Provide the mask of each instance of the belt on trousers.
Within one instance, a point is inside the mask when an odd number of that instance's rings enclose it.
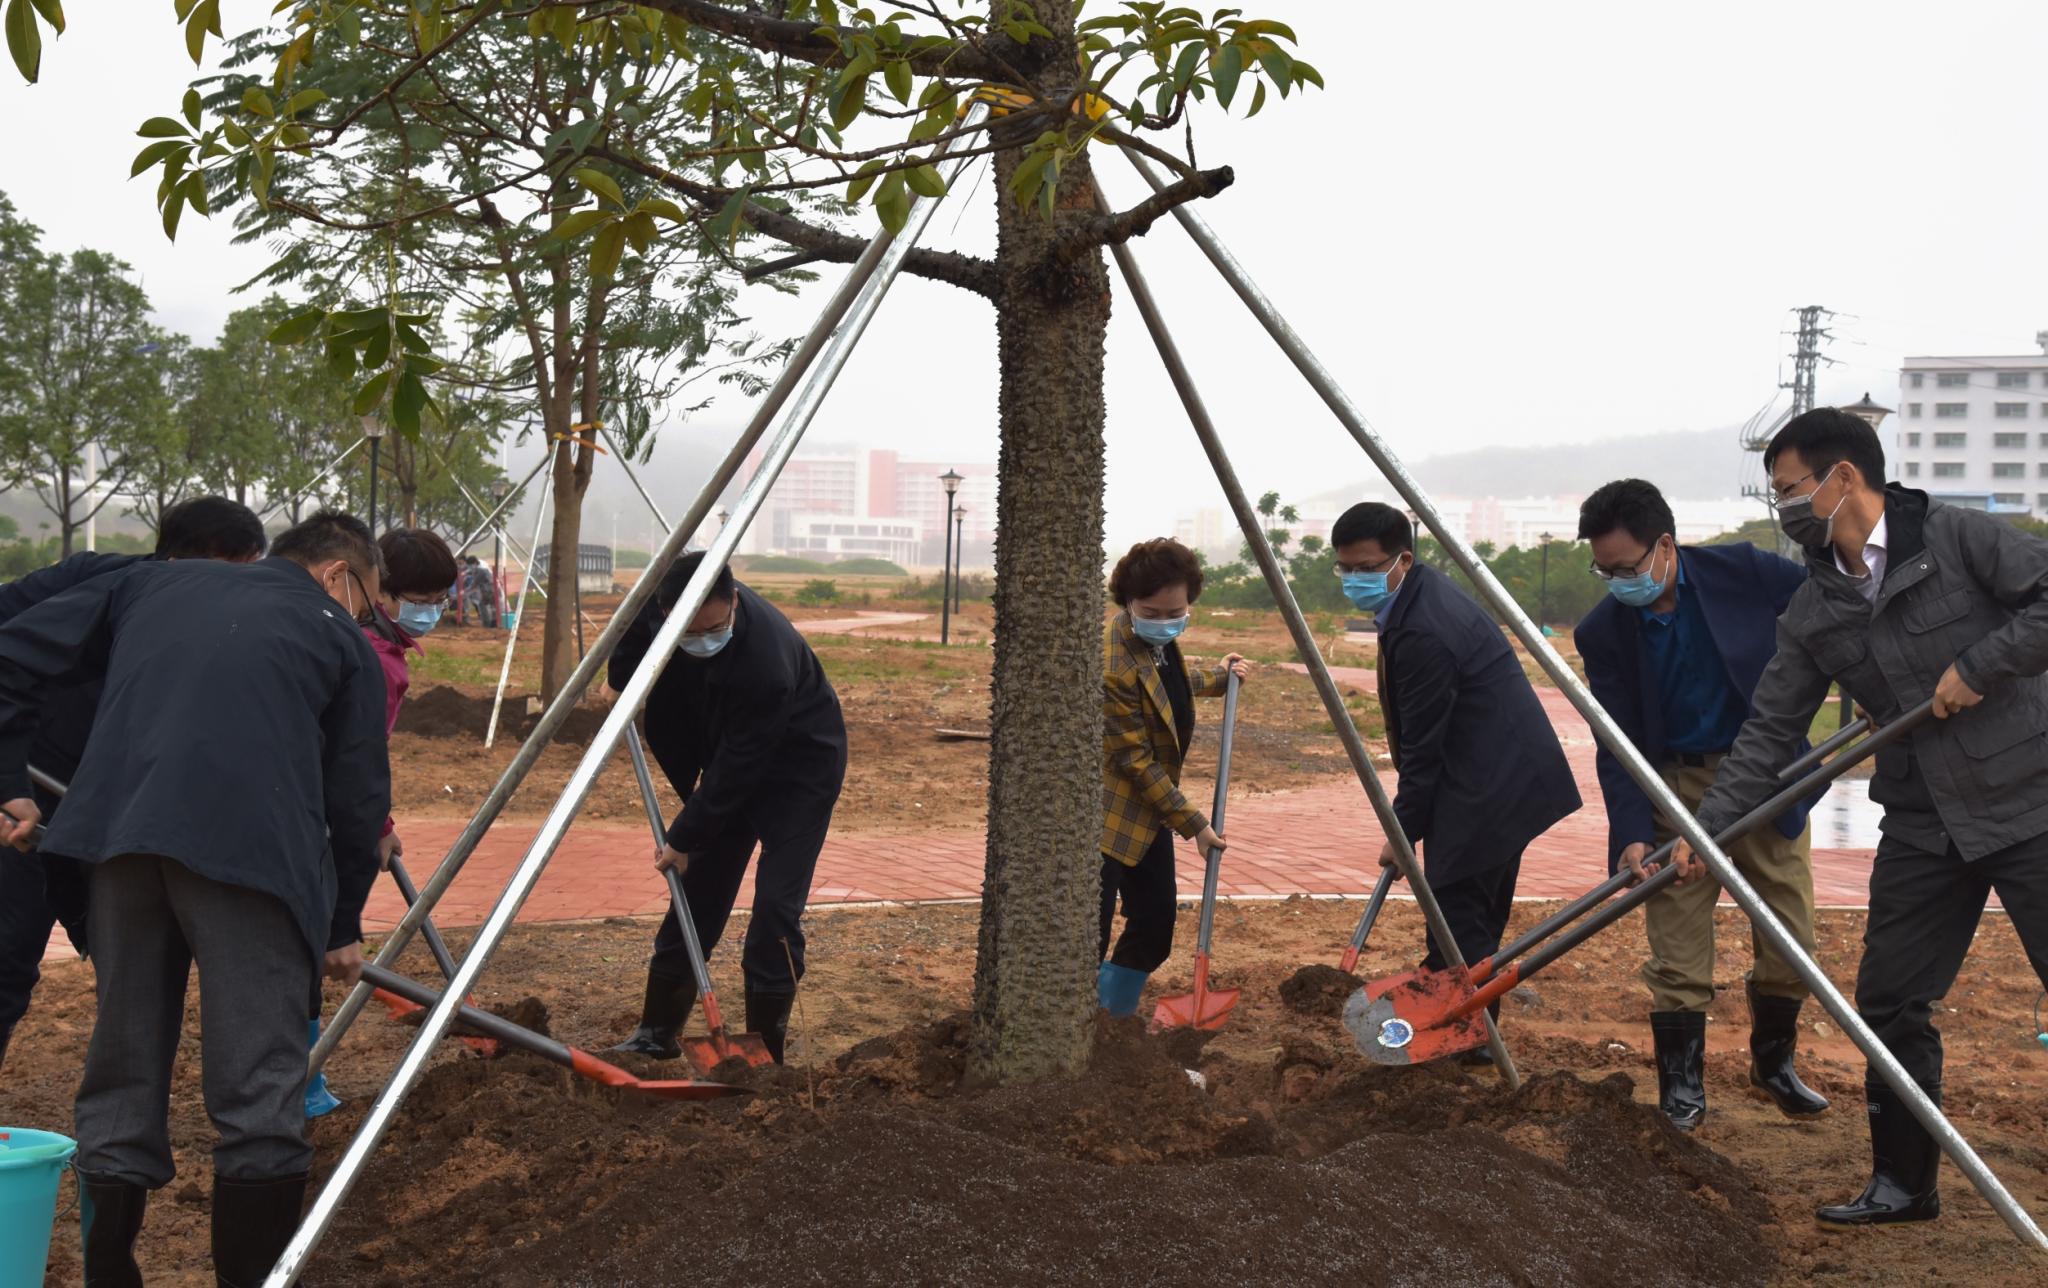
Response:
[[[1708,769],[1715,768],[1728,752],[1725,750],[1705,753],[1676,752],[1672,754],[1674,761],[1681,766],[1698,769]]]

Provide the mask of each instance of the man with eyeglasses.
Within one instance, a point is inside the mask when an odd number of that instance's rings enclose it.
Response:
[[[1884,810],[1855,1000],[1863,1018],[1933,1100],[1940,1103],[1943,1051],[1931,1012],[1956,979],[1990,894],[1995,890],[2038,975],[2048,985],[2048,677],[2048,545],[1986,513],[1944,504],[1919,491],[1884,483],[1884,455],[1873,427],[1847,411],[1825,407],[1792,419],[1765,452],[1781,529],[1807,551],[1809,576],[1777,623],[1778,650],[1755,688],[1752,714],[1695,815],[1711,835],[1769,796],[1834,681],[1882,723],[1931,700],[1935,721],[1878,754],[1870,795]],[[1873,1161],[1870,1180],[1857,1199],[1817,1211],[1820,1222],[1844,1227],[1937,1218],[1939,1147],[1873,1070],[1865,1073]],[[1683,842],[1673,856],[1689,880],[1703,869]]]
[[[1579,622],[1574,638],[1589,684],[1598,700],[1688,809],[1697,809],[1751,712],[1751,696],[1775,650],[1776,621],[1806,577],[1799,565],[1746,543],[1680,548],[1672,511],[1654,484],[1625,478],[1597,489],[1582,505],[1577,537],[1591,544],[1593,571],[1610,593]],[[1660,1109],[1681,1131],[1694,1130],[1706,1114],[1704,1063],[1708,1010],[1714,998],[1714,885],[1703,881],[1661,891],[1644,909],[1650,954],[1640,973],[1649,989]],[[1804,1085],[1794,1070],[1798,1017],[1809,990],[1792,967],[1763,937],[1752,934],[1754,967],[1745,983],[1751,1019],[1749,1080],[1791,1118],[1824,1113],[1829,1103]],[[1814,950],[1814,899],[1807,823],[1809,800],[1729,847],[1729,854],[1807,951]],[[1609,861],[1643,877],[1649,851],[1677,834],[1604,745],[1596,757],[1609,823]]]
[[[758,1033],[778,1063],[783,1058],[788,1018],[805,962],[801,917],[845,773],[848,743],[839,702],[813,650],[781,612],[720,567],[707,598],[647,698],[642,717],[649,749],[683,803],[655,866],[678,872],[701,945],[708,955],[721,937],[757,844],[761,852],[742,956],[747,1032]],[[637,1032],[613,1049],[667,1060],[681,1056],[679,1035],[698,995],[684,939],[672,908],[657,932]],[[608,666],[609,685],[622,691],[705,558],[697,551],[679,558],[660,583],[654,602],[629,626]]]
[[[1411,524],[1399,510],[1369,501],[1349,508],[1332,527],[1331,542],[1344,595],[1357,609],[1373,613],[1379,636],[1376,678],[1389,749],[1399,776],[1393,808],[1405,834],[1422,852],[1426,878],[1466,962],[1477,962],[1498,948],[1512,905],[1522,854],[1531,841],[1582,805],[1558,737],[1514,651],[1488,612],[1447,577],[1415,561]],[[1432,937],[1424,969],[1444,970],[1449,957]],[[1391,841],[1379,855],[1384,866],[1395,864]],[[1477,1064],[1491,1059],[1483,1049],[1467,1058]]]

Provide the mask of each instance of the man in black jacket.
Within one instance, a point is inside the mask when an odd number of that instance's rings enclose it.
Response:
[[[1931,1015],[1958,975],[1989,897],[1995,890],[2039,978],[2048,986],[2048,600],[2048,545],[1985,513],[1942,504],[1918,490],[1885,484],[1883,448],[1871,426],[1843,409],[1821,407],[1787,422],[1764,453],[1780,527],[1807,552],[1809,576],[1778,621],[1776,653],[1754,690],[1753,712],[1695,814],[1703,830],[1714,835],[1769,796],[1834,682],[1883,723],[1931,699],[1935,720],[1878,754],[1869,796],[1884,807],[1855,996],[1859,1014],[1932,1100],[1940,1103],[1944,1049]],[[1874,1069],[1864,1079],[1874,1165],[1860,1196],[1815,1214],[1826,1225],[1859,1225],[1930,1220],[1939,1215],[1939,1147]],[[1683,842],[1673,854],[1686,882],[1698,878],[1702,865]]]
[[[80,955],[88,953],[86,872],[68,859],[34,852],[17,856],[0,856],[0,1060],[3,1064],[11,1033],[27,1010],[53,926],[61,922]],[[201,496],[174,505],[161,514],[154,554],[146,556],[82,552],[0,587],[0,625],[39,603],[92,578],[124,569],[139,560],[214,559],[243,564],[262,556],[266,539],[260,519],[246,507],[222,496]],[[86,677],[53,687],[45,693],[30,762],[66,782],[75,774],[96,710],[100,686],[98,677]],[[33,797],[47,819],[56,810],[58,799],[38,789]]]
[[[743,953],[747,1031],[758,1033],[777,1061],[782,1060],[788,1015],[805,962],[801,915],[844,776],[848,745],[839,702],[815,654],[784,615],[721,568],[711,593],[648,697],[643,714],[649,749],[685,805],[670,827],[657,867],[678,870],[700,940],[708,955],[723,932],[756,844],[762,848]],[[671,1060],[681,1054],[678,1037],[698,991],[673,910],[657,932],[639,1028],[619,1049]],[[653,604],[629,628],[611,659],[608,677],[613,690],[622,690],[703,559],[702,552],[682,556],[664,578]]]
[[[1330,536],[1345,594],[1356,607],[1374,614],[1379,637],[1376,677],[1389,747],[1399,778],[1393,809],[1410,841],[1423,852],[1426,878],[1468,964],[1494,952],[1508,920],[1523,851],[1538,835],[1579,808],[1582,801],[1554,729],[1516,656],[1487,612],[1447,578],[1414,560],[1411,525],[1401,512],[1381,503],[1360,503],[1341,515]],[[1424,969],[1444,970],[1449,960],[1432,936]],[[1394,865],[1391,841],[1380,854],[1383,865]]]
[[[24,612],[0,629],[0,803],[18,822],[0,825],[0,840],[25,849],[39,813],[25,770],[45,686],[79,673],[105,676],[93,734],[43,848],[91,865],[91,927],[99,1010],[75,1107],[87,1283],[140,1284],[132,1250],[148,1191],[173,1179],[167,1105],[191,965],[200,967],[205,1105],[219,1133],[211,1204],[215,1271],[222,1284],[258,1283],[288,1241],[299,1214],[312,1152],[304,1136],[305,1005],[323,957],[329,977],[351,980],[361,971],[360,910],[378,869],[375,847],[389,804],[382,672],[353,616],[370,611],[379,584],[375,548],[361,522],[323,512],[279,536],[272,557],[245,567],[210,561],[146,562],[87,581]]]

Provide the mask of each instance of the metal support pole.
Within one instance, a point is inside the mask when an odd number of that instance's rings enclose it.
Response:
[[[660,507],[638,478],[628,462],[623,448],[615,435],[608,435],[600,428],[597,433],[600,438],[609,441],[614,457],[665,533],[672,530]]]
[[[953,586],[953,611],[956,615],[961,612],[962,604],[961,584],[964,578],[964,510],[955,509],[954,567]]]
[[[532,574],[533,563],[529,560],[521,565],[522,579],[519,611],[515,614],[513,628],[507,632],[507,641],[491,713],[488,721],[484,746],[486,750],[492,747],[520,629],[525,621],[524,604],[527,590],[533,579]],[[534,543],[537,548],[539,535],[545,524],[550,494],[543,490],[537,509]],[[502,608],[499,622],[504,621]]]
[[[269,505],[259,516],[259,521],[266,521],[280,510],[300,499],[317,487],[366,441],[367,436],[361,436],[318,473],[315,478],[297,492]]]
[[[1432,938],[1454,968],[1462,970],[1467,966],[1374,767],[1366,748],[1266,536],[1258,515],[1239,481],[1189,371],[1127,243],[1116,245],[1111,250],[1227,498],[1336,730],[1427,923]],[[1490,1050],[1498,1071],[1511,1088],[1521,1085],[1518,1071],[1490,1015],[1487,1019]],[[1096,201],[1105,214],[1110,211],[1098,187]]]
[[[727,525],[715,539],[543,823],[439,1002],[430,1010],[392,1078],[376,1100],[265,1283],[266,1288],[286,1288],[295,1282],[388,1129],[397,1110],[456,1018],[464,995],[471,991],[554,852],[594,782],[676,650],[685,628],[709,597],[710,591],[869,323],[911,249],[929,223],[939,199],[918,198],[902,233],[878,235],[861,261],[875,280],[859,289],[845,309],[844,322],[823,341],[823,355],[774,435],[762,464],[746,486]],[[675,557],[685,536],[703,521],[695,514],[670,533],[648,577],[640,580],[598,643],[578,666],[593,674],[642,605]],[[714,478],[698,503],[707,510],[727,480]],[[413,915],[429,905],[432,884],[405,919],[418,929]],[[967,114],[967,124],[978,124],[988,109],[977,103]]]
[[[452,464],[437,451],[437,455],[449,473],[449,477],[464,498],[478,514],[494,517],[495,512],[484,507],[480,500],[460,479],[455,477]],[[529,567],[534,562],[532,554],[524,550],[500,522],[492,527],[494,542],[501,540],[512,549],[516,557],[524,560]],[[579,602],[577,608],[579,621],[595,629],[596,622],[582,611]],[[531,586],[545,601],[548,597],[544,582],[536,582]]]
[[[1184,204],[1172,213],[1365,452],[1561,690],[1588,721],[1596,736],[1676,829],[1751,920],[1753,927],[1793,965],[1818,1001],[1853,1040],[1880,1076],[2022,1241],[2048,1252],[2048,1237],[1862,1019],[1833,982],[1765,904],[1755,888],[1723,852],[1466,543],[1445,522],[1422,488],[1391,452],[1331,375],[1201,217]],[[1126,157],[1156,191],[1166,182],[1145,158],[1126,150]]]
[[[945,511],[942,517],[942,527],[944,531],[944,553],[942,561],[941,586],[941,602],[942,616],[941,639],[942,646],[949,643],[952,598],[950,585],[953,556],[953,539],[954,529],[951,521],[952,496],[948,493],[945,504]]]
[[[486,513],[481,524],[470,532],[461,543],[454,548],[454,553],[461,555],[477,542],[486,531],[495,532],[501,527],[500,516],[519,501],[525,489],[537,474],[548,465],[552,455],[544,455],[540,462],[492,508]]]

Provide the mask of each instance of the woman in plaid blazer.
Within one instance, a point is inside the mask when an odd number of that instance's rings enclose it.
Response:
[[[1233,653],[1218,668],[1197,670],[1187,666],[1176,641],[1189,621],[1189,607],[1199,596],[1204,575],[1194,552],[1170,538],[1136,544],[1115,566],[1109,589],[1121,611],[1104,628],[1104,817],[1100,943],[1105,957],[1097,977],[1101,1006],[1114,1016],[1134,1015],[1146,979],[1171,953],[1176,903],[1173,834],[1195,840],[1203,853],[1226,844],[1204,815],[1190,804],[1177,786],[1194,729],[1194,696],[1221,696],[1231,671],[1243,678],[1247,664]],[[1120,895],[1126,925],[1111,955],[1110,934]]]

